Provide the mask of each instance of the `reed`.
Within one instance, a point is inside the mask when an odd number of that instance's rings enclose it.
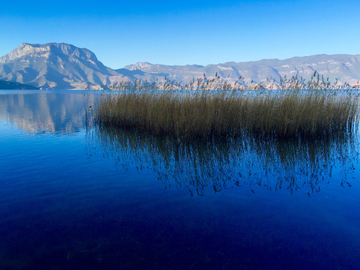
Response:
[[[235,81],[229,78],[220,77],[217,73],[211,77],[207,77],[205,73],[199,77],[194,77],[187,82],[181,82],[164,77],[163,79],[152,81],[137,79],[133,81],[126,81],[116,82],[110,85],[103,85],[101,89],[108,90],[143,90],[147,91],[152,90],[231,90],[248,90],[271,89],[283,89],[312,90],[316,89],[321,90],[344,89],[360,89],[360,82],[352,86],[347,83],[340,83],[337,78],[332,85],[328,77],[327,80],[316,71],[311,76],[308,81],[301,76],[296,75],[288,78],[287,76],[281,77],[277,80],[270,77],[263,81],[257,82],[251,80],[246,82],[245,79],[242,75]]]
[[[147,132],[160,137],[170,136],[177,140],[207,140],[217,138],[250,136],[257,137],[283,139],[318,139],[350,135],[354,133],[358,114],[358,95],[351,91],[313,90],[309,91],[293,90],[288,89],[273,91],[194,91],[126,91],[112,95],[108,95],[97,104],[94,111],[95,123],[100,127],[114,127],[124,129],[134,129],[140,131]]]

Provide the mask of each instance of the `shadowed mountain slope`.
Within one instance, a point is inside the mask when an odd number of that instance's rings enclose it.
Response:
[[[39,89],[35,87],[30,85],[17,83],[16,82],[12,82],[4,81],[0,80],[0,90],[4,90],[21,89],[25,89],[23,90],[32,89]]]

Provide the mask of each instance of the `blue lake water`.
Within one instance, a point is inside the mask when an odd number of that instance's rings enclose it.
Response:
[[[360,269],[360,226],[359,137],[345,138],[336,141],[304,143],[288,143],[240,141],[197,143],[184,146],[170,140],[160,140],[147,135],[115,130],[100,130],[88,122],[92,104],[102,95],[77,91],[0,91],[0,269],[193,269]]]

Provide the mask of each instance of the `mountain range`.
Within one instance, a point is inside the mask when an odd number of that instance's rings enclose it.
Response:
[[[63,43],[32,44],[24,43],[7,55],[0,57],[0,80],[10,82],[14,85],[26,84],[36,88],[45,89],[100,89],[104,86],[123,81],[133,81],[137,79],[146,80],[150,82],[161,80],[165,77],[171,80],[186,82],[195,77],[206,75],[210,78],[216,75],[230,81],[236,81],[241,75],[245,82],[261,82],[270,77],[279,82],[280,77],[297,75],[308,79],[315,71],[334,82],[336,77],[342,83],[347,82],[351,85],[357,85],[360,78],[360,55],[348,55],[344,54],[332,55],[318,55],[303,57],[296,57],[283,60],[275,59],[270,59],[248,62],[231,62],[203,66],[199,65],[164,65],[141,62],[118,69],[112,69],[102,64],[90,50]],[[0,89],[7,88],[0,82]]]

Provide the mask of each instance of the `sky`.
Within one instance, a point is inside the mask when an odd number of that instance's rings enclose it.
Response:
[[[166,1],[79,0],[45,1],[13,0],[2,2],[0,10],[0,56],[7,54],[24,42],[34,44],[43,44],[51,42],[63,42],[91,50],[103,64],[115,69],[139,62],[149,62],[153,64],[179,65],[194,64],[202,65],[223,63],[231,61],[240,62],[277,58],[282,59],[298,56],[306,56],[318,54],[360,54],[360,1],[356,0],[341,1],[327,0],[253,0],[238,1],[234,0]]]

